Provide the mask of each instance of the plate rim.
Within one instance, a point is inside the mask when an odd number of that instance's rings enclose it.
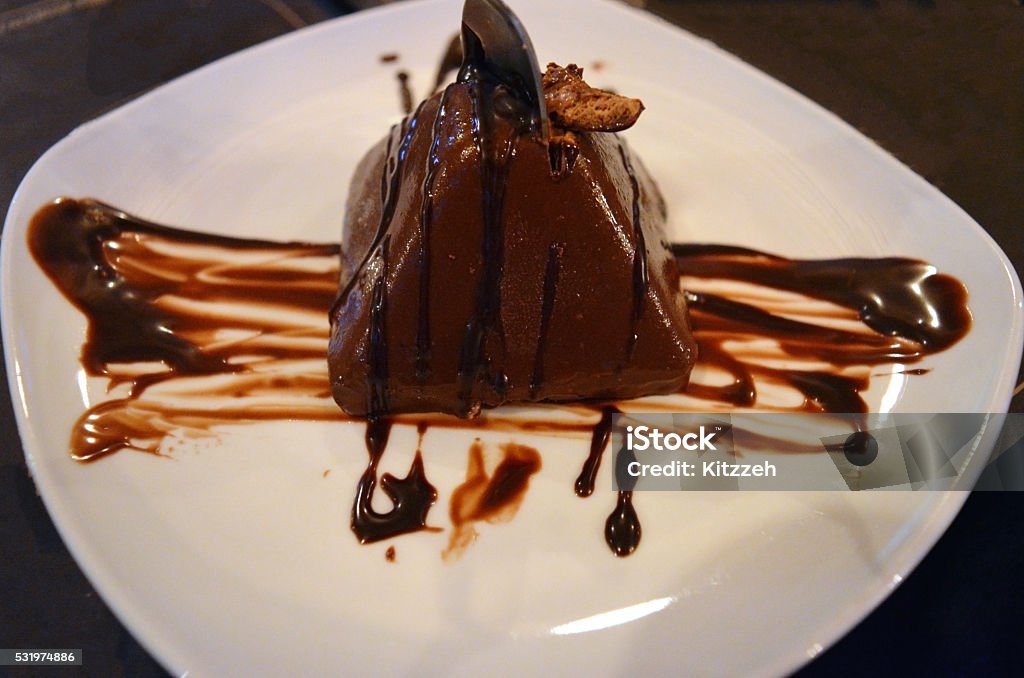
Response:
[[[670,32],[673,40],[682,36],[702,50],[711,50],[716,58],[724,58],[745,71],[743,76],[756,78],[777,88],[783,97],[796,98],[795,105],[810,106],[816,116],[826,115],[830,127],[855,140],[862,148],[872,148],[873,161],[888,163],[890,171],[898,172],[969,221],[974,238],[980,236],[987,248],[996,256],[1006,277],[1015,315],[1007,345],[1016,348],[1016,369],[1004,369],[988,401],[997,406],[989,411],[1005,413],[1011,400],[1024,339],[1024,308],[1020,280],[1014,266],[989,233],[952,200],[874,142],[826,108],[712,43],[649,13],[605,0],[592,0]],[[410,3],[386,5],[325,21],[272,39],[224,57],[163,84],[75,128],[38,158],[22,179],[9,205],[0,248],[0,278],[6,282],[17,247],[10,242],[16,238],[24,241],[25,229],[21,199],[24,187],[30,184],[51,155],[77,136],[87,134],[92,126],[105,124],[108,118],[128,113],[155,94],[172,90],[197,74],[289,42],[306,40],[313,32],[334,30],[338,24],[355,24],[373,20],[380,15],[408,12],[408,5],[442,5],[449,0],[416,0]],[[892,585],[873,588],[834,617],[819,651],[823,652],[870,613],[914,570],[954,520],[967,497],[967,492],[948,492],[939,500],[910,539],[914,547],[905,544],[886,561],[897,565]],[[40,494],[54,523],[79,567],[116,616],[165,667],[177,673],[188,670],[171,662],[183,655],[159,629],[151,629],[126,590],[104,580],[87,545],[80,542],[56,516],[65,510],[52,487],[40,487]],[[29,420],[28,406],[21,384],[22,345],[16,339],[12,325],[13,285],[4,283],[0,300],[8,382],[18,431],[30,474],[38,485],[40,480],[35,457],[41,445]],[[780,665],[771,668],[773,673],[792,671],[814,657],[793,656],[787,663],[779,653]]]

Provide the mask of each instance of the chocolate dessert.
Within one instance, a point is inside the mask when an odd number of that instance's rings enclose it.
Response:
[[[508,403],[614,400],[679,391],[686,386],[696,353],[675,258],[666,243],[664,203],[655,184],[616,131],[630,127],[642,110],[641,102],[587,87],[580,68],[549,66],[543,81],[550,125],[549,139],[530,116],[528,98],[474,64],[470,55],[454,84],[424,101],[361,160],[351,186],[343,227],[341,293],[331,313],[330,378],[334,398],[347,413],[364,417],[400,412],[443,412],[463,416]]]
[[[616,132],[632,126],[644,108],[640,102],[588,87],[576,66],[512,69],[530,76],[528,86],[481,57],[483,45],[471,41],[456,83],[422,103],[360,162],[351,188],[341,243],[283,243],[221,236],[158,225],[92,199],[60,199],[39,209],[28,228],[28,248],[51,280],[90,321],[80,360],[86,373],[128,390],[88,408],[74,425],[69,446],[74,459],[90,462],[127,447],[157,454],[172,435],[205,435],[221,424],[283,419],[329,421],[349,419],[328,398],[328,390],[347,413],[364,420],[367,465],[356,486],[350,527],[362,544],[423,530],[438,493],[428,478],[421,447],[432,426],[588,435],[591,443],[574,488],[578,497],[592,496],[620,399],[678,391],[716,408],[759,407],[761,387],[784,388],[798,396],[785,409],[801,412],[865,413],[872,366],[887,365],[905,375],[926,374],[930,368],[905,368],[953,345],[969,331],[972,321],[963,284],[922,261],[904,258],[794,260],[733,245],[665,243],[665,207],[656,186]],[[540,465],[541,451],[508,442],[502,462],[488,475],[477,438],[470,449],[466,481],[451,493],[449,554],[472,540],[474,523],[512,516]],[[432,414],[390,418],[389,412],[439,412],[471,417],[484,407],[539,401],[582,403],[593,420],[460,419]],[[620,488],[605,524],[605,541],[618,557],[635,552],[643,531],[629,489]],[[409,472],[400,478],[378,469],[394,425],[416,425],[419,442]],[[761,290],[793,293],[812,305],[773,303]],[[768,364],[764,341],[777,345],[788,364]],[[716,281],[740,281],[753,289],[721,292]],[[378,487],[392,506],[383,511],[373,502]],[[704,368],[689,378],[697,353],[691,321]],[[499,2],[466,3],[494,10]],[[814,299],[834,305],[824,313]]]

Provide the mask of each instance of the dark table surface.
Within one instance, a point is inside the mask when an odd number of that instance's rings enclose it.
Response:
[[[1024,21],[1024,7],[1012,0],[963,2],[928,1],[702,0],[633,2],[725,48],[838,114],[939,188],[975,218],[1000,245],[1019,269],[1024,265]],[[353,11],[372,2],[295,0],[0,0],[0,220],[16,187],[34,159],[80,123],[199,65],[304,25]],[[973,493],[945,536],[897,590],[850,633],[804,668],[801,674],[935,673],[939,674],[1020,674],[1024,658],[1024,565],[1024,494],[1013,492]],[[69,556],[35,491],[24,462],[8,392],[2,388],[0,400],[0,648],[76,647],[85,649],[87,676],[164,676],[164,672],[109,611]],[[28,669],[0,669],[0,675],[29,675]],[[1010,410],[1024,412],[1024,397],[1017,396]]]

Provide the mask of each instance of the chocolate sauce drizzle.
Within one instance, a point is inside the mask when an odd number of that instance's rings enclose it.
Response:
[[[97,201],[58,200],[38,210],[27,233],[29,250],[54,284],[90,320],[81,355],[82,364],[90,375],[112,376],[108,368],[112,363],[163,362],[168,370],[123,380],[131,383],[133,396],[139,396],[146,387],[176,376],[238,372],[244,369],[236,359],[255,352],[268,359],[283,357],[270,346],[255,347],[252,342],[220,344],[203,350],[190,338],[208,333],[215,323],[211,318],[182,313],[157,302],[170,294],[205,303],[245,302],[259,294],[261,308],[283,308],[321,314],[326,300],[333,297],[336,281],[311,275],[305,270],[269,263],[256,271],[230,263],[232,253],[265,254],[269,262],[297,261],[322,257],[336,258],[340,248],[332,244],[287,243],[224,237],[162,226],[138,219]],[[151,246],[156,242],[172,245],[184,244],[217,248],[224,261],[209,267],[206,261],[179,259]],[[256,315],[239,315],[217,321],[234,329],[265,335],[280,328]],[[296,353],[294,348],[289,349],[289,358],[320,357],[317,349]]]
[[[549,165],[552,177],[556,182],[571,174],[579,156],[579,147],[573,140],[563,137],[549,139],[548,146]]]
[[[826,260],[794,260],[734,246],[685,244],[671,246],[681,269],[688,276],[743,281],[795,292],[834,303],[857,312],[862,322],[880,335],[900,340],[901,345],[911,342],[920,344],[919,352],[942,350],[959,340],[970,327],[971,317],[967,307],[967,293],[962,283],[925,262],[907,258],[849,258]],[[894,346],[895,355],[904,358],[910,357]]]
[[[413,114],[404,118],[399,125],[393,126],[387,140],[385,167],[381,177],[381,215],[377,230],[362,263],[354,270],[365,271],[367,262],[378,253],[378,249],[391,224],[397,204],[402,172],[407,154],[415,132],[419,114],[425,102],[421,102]],[[352,275],[335,300],[335,307],[343,305],[353,287],[359,282],[359,275]],[[400,138],[399,145],[395,147],[394,140],[396,130]]]
[[[482,230],[480,258],[482,270],[477,289],[475,311],[466,324],[457,375],[458,392],[464,416],[480,408],[474,397],[474,391],[480,378],[490,378],[497,393],[502,394],[506,388],[504,374],[487,375],[489,364],[486,343],[491,338],[503,342],[500,287],[504,269],[504,238],[503,213],[506,179],[515,147],[523,127],[522,120],[513,125],[499,125],[498,101],[504,102],[506,109],[515,110],[515,101],[510,91],[489,74],[480,70],[470,52],[459,76],[460,80],[469,83],[473,107],[474,135],[480,159]],[[508,118],[507,112],[501,118]]]
[[[386,472],[380,479],[381,488],[393,503],[393,509],[383,514],[373,509],[372,502],[377,483],[377,471],[379,462],[386,447],[392,425],[391,420],[386,417],[370,417],[367,421],[365,440],[370,459],[368,465],[359,481],[352,510],[351,528],[361,543],[370,543],[426,528],[427,512],[437,499],[437,490],[426,478],[422,457],[419,449],[406,477],[400,479]]]
[[[613,415],[620,412],[619,408],[609,405],[601,408],[600,418],[593,428],[591,438],[589,453],[575,482],[574,487],[576,495],[582,498],[589,497],[595,489],[596,480],[602,457],[610,439],[612,428]]]
[[[561,243],[552,243],[549,248],[543,284],[540,326],[537,346],[534,359],[534,365],[529,389],[531,397],[535,397],[538,390],[544,379],[544,357],[546,350],[550,321],[553,311],[562,257],[566,246]]]
[[[605,529],[605,541],[616,556],[622,557],[632,554],[639,544],[642,532],[639,519],[632,502],[632,491],[628,489],[620,489],[617,493],[616,506],[606,520]],[[601,408],[601,416],[592,431],[589,453],[575,482],[574,486],[576,495],[582,498],[590,497],[594,491],[598,472],[602,458],[610,440],[614,415],[620,412],[619,408],[609,405]],[[619,459],[626,459],[620,455]]]
[[[62,199],[40,209],[27,229],[30,252],[55,285],[89,320],[81,361],[87,373],[131,386],[128,395],[99,403],[84,414],[72,434],[72,456],[85,462],[130,446],[158,453],[159,441],[178,428],[204,431],[219,423],[282,419],[345,420],[330,398],[326,373],[327,313],[337,287],[339,246],[229,238],[155,225],[93,200]],[[717,368],[732,376],[731,384],[719,385],[692,380],[685,395],[713,403],[756,407],[759,383],[783,384],[803,395],[800,411],[865,412],[861,395],[870,377],[851,375],[847,368],[914,363],[957,342],[971,326],[966,290],[957,280],[920,261],[903,258],[797,261],[733,246],[679,245],[672,247],[684,276],[694,333],[699,349],[698,366]],[[367,397],[375,414],[366,420],[367,467],[357,487],[351,522],[358,539],[367,542],[426,528],[426,516],[437,494],[426,478],[420,453],[403,480],[386,474],[378,482],[395,506],[384,514],[372,509],[378,465],[395,419],[386,415],[387,355],[381,350],[387,291],[387,216],[367,256],[382,257],[372,296],[381,306],[374,324]],[[714,294],[701,289],[719,280],[737,280],[831,302],[839,309],[823,319],[821,310],[797,320],[790,304],[784,314],[758,295]],[[642,531],[628,490],[623,490],[606,525],[606,539],[614,553],[625,556],[636,548]],[[574,487],[580,496],[592,495],[602,454],[608,444],[615,405],[597,406],[588,455]],[[387,215],[393,211],[396,182],[413,122],[398,129],[381,187]],[[795,365],[786,369],[764,366],[762,349],[743,349],[742,342],[771,339]],[[485,419],[467,420],[424,415],[418,419],[421,437],[427,424],[482,429],[500,426]],[[523,422],[503,425],[529,431],[577,431],[581,424]],[[837,329],[816,321],[861,319],[864,330]],[[159,363],[153,370],[127,371],[122,367],[142,360]],[[272,313],[240,313],[219,308],[249,304]],[[557,284],[557,254],[549,254],[550,286]],[[175,386],[176,402],[162,400],[161,386]],[[246,331],[243,339],[224,340],[222,330]],[[281,405],[246,398],[269,395]],[[900,369],[903,374],[923,374],[928,368]],[[177,303],[176,298],[204,302],[201,306]],[[204,403],[211,397],[222,398],[214,407]]]
[[[649,283],[649,276],[645,238],[641,216],[640,195],[639,183],[623,142],[620,138],[616,138],[620,155],[630,182],[632,194],[632,228],[634,236],[633,269],[633,291],[632,330],[626,345],[626,356],[627,360],[633,356],[638,338],[638,329],[645,305]]]
[[[431,130],[431,144],[427,158],[427,165],[422,188],[422,198],[419,225],[419,267],[420,271],[418,315],[416,342],[416,377],[422,382],[429,376],[431,357],[430,312],[430,262],[431,228],[434,200],[434,189],[436,174],[440,164],[439,150],[441,142],[441,126],[445,120],[451,90],[447,90],[442,94]]]
[[[368,361],[369,365],[367,382],[368,392],[368,411],[370,419],[384,417],[389,411],[387,390],[388,386],[389,372],[387,358],[386,331],[386,319],[387,297],[385,293],[388,270],[388,251],[390,243],[390,235],[384,237],[375,254],[375,258],[381,262],[373,284],[369,317],[369,338]]]

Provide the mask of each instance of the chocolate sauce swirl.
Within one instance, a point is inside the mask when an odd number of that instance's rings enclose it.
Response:
[[[28,248],[52,282],[90,320],[80,360],[89,375],[112,376],[109,367],[112,363],[163,362],[168,370],[131,379],[136,397],[148,385],[177,376],[244,371],[237,359],[245,353],[258,353],[268,358],[283,357],[268,345],[257,348],[250,344],[221,344],[203,349],[189,337],[208,335],[214,327],[225,326],[258,334],[276,332],[275,322],[253,314],[222,317],[189,314],[160,302],[171,295],[209,304],[250,301],[254,293],[260,296],[260,307],[322,314],[325,301],[333,296],[334,281],[312,275],[306,270],[268,263],[258,271],[231,264],[232,253],[265,254],[269,263],[338,256],[339,246],[331,244],[287,243],[224,237],[158,225],[133,217],[100,202],[63,199],[44,206],[36,213],[28,230]],[[212,266],[202,259],[178,259],[153,244],[211,246],[223,260]],[[319,350],[297,352],[293,348],[288,357],[319,357]]]
[[[52,282],[89,321],[81,361],[88,374],[132,385],[129,395],[99,403],[84,414],[72,432],[71,455],[82,462],[138,445],[155,454],[160,440],[177,428],[204,430],[219,423],[282,419],[345,420],[330,398],[326,369],[327,312],[337,288],[339,247],[331,244],[285,243],[217,236],[157,225],[95,201],[62,199],[39,209],[28,228],[29,251]],[[848,368],[915,363],[954,344],[970,330],[971,317],[963,284],[923,262],[907,258],[794,260],[729,245],[674,245],[686,287],[701,366],[717,368],[733,378],[725,385],[692,380],[685,395],[714,404],[758,406],[760,383],[782,384],[804,396],[800,411],[866,412],[860,393],[869,385],[868,369],[852,375]],[[356,490],[351,523],[359,541],[368,542],[426,528],[427,514],[436,497],[418,453],[405,479],[376,475],[395,418],[378,414],[367,419],[366,444],[369,462]],[[537,432],[590,430],[590,449],[574,489],[581,496],[592,495],[600,461],[609,440],[615,405],[594,405],[594,423],[470,420],[423,415],[400,423],[456,427],[479,430],[491,427]],[[840,310],[826,318],[818,311],[798,320],[756,295],[710,293],[701,287],[719,280],[737,280],[831,302]],[[628,490],[622,491],[604,529],[611,551],[626,556],[637,548],[642,530]],[[386,412],[387,361],[378,356],[372,363],[367,395],[377,413]],[[374,298],[386,305],[387,252],[386,219],[382,219],[379,235],[367,256],[381,257]],[[387,204],[403,157],[402,146],[409,129],[398,128],[381,190]],[[762,349],[744,349],[743,342],[762,342],[770,338],[795,365],[786,369],[764,366]],[[378,483],[393,503],[393,510],[380,514],[370,506]],[[860,318],[864,329],[836,329],[824,321]],[[557,248],[549,252],[550,287],[557,285]],[[177,402],[161,400],[158,385],[176,385]],[[122,366],[143,361],[158,363],[151,371],[126,371]],[[223,340],[223,331],[246,332],[243,339]],[[383,327],[378,327],[370,346],[382,346]],[[271,407],[262,399],[269,394],[282,403]],[[927,368],[902,369],[908,375],[927,373]],[[227,399],[212,406],[204,404],[211,396]],[[543,345],[538,346],[539,363],[543,379]],[[223,383],[211,385],[208,376],[222,377]],[[264,312],[238,312],[237,305]],[[178,303],[180,297],[202,305]]]
[[[967,306],[967,292],[961,282],[924,262],[908,258],[848,258],[824,260],[794,260],[734,246],[685,244],[671,246],[681,270],[688,276],[745,281],[828,301],[855,311],[866,325],[880,335],[918,343],[923,351],[937,351],[948,347],[964,336],[972,322]]]

